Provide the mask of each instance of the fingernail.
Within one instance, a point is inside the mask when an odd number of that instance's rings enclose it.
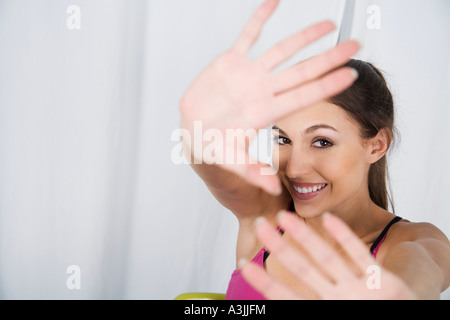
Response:
[[[276,196],[280,196],[282,193],[283,189],[280,185],[275,191],[274,193]]]
[[[360,49],[362,48],[362,45],[360,41],[356,40],[353,41],[357,44],[359,50]]]
[[[277,218],[279,221],[285,216],[286,212],[286,211],[283,210],[281,211],[277,214]]]
[[[278,196],[282,194],[283,189],[281,185],[279,185],[275,187],[270,188],[272,189],[267,190],[269,193],[275,195],[273,196]]]
[[[273,189],[267,190],[268,193],[274,196],[280,196],[282,193],[282,188],[275,188],[277,189]]]
[[[359,73],[356,69],[352,68],[350,68],[351,73],[354,79],[358,79],[359,75]]]
[[[267,219],[261,216],[262,217],[257,217],[259,218],[255,219],[254,224],[255,227],[258,226],[263,223],[267,221]]]
[[[322,219],[324,220],[330,217],[332,215],[328,212],[326,212],[322,215]]]
[[[240,269],[245,266],[248,262],[248,260],[244,258],[242,258],[238,260],[238,268]]]

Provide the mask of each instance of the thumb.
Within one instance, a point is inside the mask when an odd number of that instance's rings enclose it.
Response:
[[[282,188],[280,180],[275,169],[269,165],[261,162],[256,162],[256,160],[252,160],[251,164],[245,164],[229,165],[227,169],[232,171],[241,177],[249,183],[258,187],[259,187],[268,193],[272,195],[277,196],[282,193]]]

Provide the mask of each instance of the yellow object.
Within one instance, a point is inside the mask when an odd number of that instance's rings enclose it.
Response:
[[[225,300],[225,294],[217,293],[186,293],[178,295],[175,299],[176,300]]]

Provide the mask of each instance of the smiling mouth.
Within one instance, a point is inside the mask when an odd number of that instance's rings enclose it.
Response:
[[[328,184],[324,183],[320,184],[295,183],[292,183],[292,188],[293,186],[295,196],[300,200],[308,200],[313,198],[319,194],[323,189],[327,187]]]
[[[297,192],[301,194],[305,194],[315,192],[324,188],[328,184],[323,184],[319,185],[315,185],[312,187],[300,187],[293,185],[293,187]]]

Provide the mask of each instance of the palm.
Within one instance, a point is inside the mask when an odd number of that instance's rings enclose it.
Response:
[[[238,128],[242,129],[253,128],[258,129],[268,125],[270,121],[266,111],[273,105],[274,94],[270,84],[270,75],[253,61],[233,52],[227,52],[220,56],[199,76],[185,95],[183,102],[190,106],[186,112],[188,117],[203,120],[203,126],[221,129],[221,130]]]
[[[351,230],[343,221],[334,216],[330,216],[322,222],[324,227],[343,249],[348,259],[345,259],[331,246],[295,215],[285,214],[279,218],[280,227],[299,245],[303,248],[303,253],[286,243],[280,233],[267,222],[260,223],[256,229],[257,236],[264,246],[289,270],[292,275],[311,289],[322,299],[330,300],[353,299],[374,300],[415,299],[416,297],[413,293],[399,277],[377,264],[368,251],[366,246]],[[302,295],[296,292],[296,288],[287,286],[274,279],[262,268],[251,263],[242,266],[242,273],[248,282],[269,299],[305,299]]]
[[[180,104],[182,115],[182,126],[192,133],[195,120],[201,122],[203,131],[210,129],[217,130],[225,136],[227,130],[256,130],[266,127],[272,122],[289,114],[296,110],[334,95],[349,87],[356,78],[349,67],[330,72],[346,62],[360,48],[356,42],[350,41],[340,45],[323,54],[279,72],[272,71],[302,48],[333,30],[335,26],[330,22],[324,22],[313,26],[280,42],[257,59],[251,61],[247,56],[249,50],[257,39],[265,22],[275,10],[278,0],[266,0],[249,22],[232,48],[221,55],[215,60],[199,75],[186,92]],[[275,177],[258,178],[257,168],[247,164],[220,163],[215,163],[237,174],[252,183],[270,191],[269,185],[274,183]],[[223,150],[218,153],[230,151],[242,154],[248,160],[248,143],[235,145],[226,140]],[[194,153],[194,158],[203,159],[203,155]],[[247,140],[252,139],[256,134],[247,134]]]

